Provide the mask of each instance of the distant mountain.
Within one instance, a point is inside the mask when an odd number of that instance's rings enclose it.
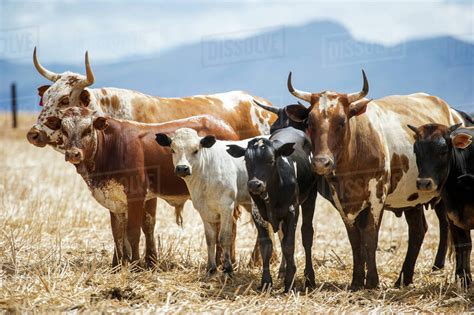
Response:
[[[410,41],[394,46],[387,47],[376,44],[355,40],[348,31],[340,25],[329,21],[319,21],[307,25],[264,30],[259,34],[247,37],[237,34],[236,39],[228,39],[225,35],[205,38],[200,42],[181,46],[156,55],[134,56],[118,63],[102,65],[94,65],[94,52],[90,51],[92,65],[96,78],[95,87],[110,86],[134,89],[148,94],[168,97],[213,93],[234,90],[243,90],[267,98],[276,105],[285,105],[295,100],[287,91],[286,81],[289,70],[293,71],[293,84],[299,89],[311,91],[333,90],[343,92],[352,92],[360,89],[362,84],[361,69],[365,69],[370,83],[370,97],[375,98],[393,94],[406,94],[421,91],[439,96],[456,108],[474,112],[474,45],[449,37],[440,37]],[[0,109],[9,108],[10,82],[17,81],[20,109],[25,110],[38,110],[36,88],[48,82],[36,72],[32,63],[28,65],[0,59]],[[47,68],[60,73],[67,70],[84,73],[84,65],[45,64]]]

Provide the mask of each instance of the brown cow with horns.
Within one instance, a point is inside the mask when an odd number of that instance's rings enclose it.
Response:
[[[293,89],[290,72],[288,79],[288,90],[297,97],[311,104],[309,108],[299,105],[288,106],[286,110],[289,117],[298,122],[307,121],[307,131],[311,138],[313,147],[312,167],[317,174],[325,176],[329,184],[334,203],[342,218],[347,230],[353,253],[353,273],[351,289],[374,288],[379,284],[376,262],[376,252],[379,229],[384,208],[399,214],[404,213],[409,226],[409,246],[403,267],[396,285],[412,283],[415,264],[427,227],[422,205],[428,203],[438,197],[437,193],[417,190],[416,183],[418,172],[413,148],[414,138],[406,124],[420,125],[430,122],[452,125],[463,121],[460,115],[453,110],[442,99],[422,93],[401,96],[397,95],[374,100],[364,98],[368,93],[368,81],[363,71],[364,82],[362,91],[348,94],[329,91],[313,93]]]
[[[110,211],[112,230],[115,246],[113,267],[131,258],[132,263],[139,260],[139,249],[140,231],[142,227],[146,240],[146,252],[145,261],[148,267],[152,267],[157,257],[154,236],[155,217],[157,197],[170,198],[180,201],[188,199],[189,194],[184,182],[173,174],[174,169],[170,150],[155,144],[155,133],[173,133],[176,129],[185,127],[192,128],[202,135],[212,134],[221,139],[238,139],[237,135],[229,125],[209,115],[204,115],[158,124],[145,124],[95,116],[93,112],[85,108],[74,107],[63,110],[60,117],[52,116],[47,118],[46,125],[53,130],[61,130],[63,134],[66,161],[75,165],[78,173],[82,176],[96,200]],[[127,240],[131,248],[131,257],[126,257],[128,253]]]

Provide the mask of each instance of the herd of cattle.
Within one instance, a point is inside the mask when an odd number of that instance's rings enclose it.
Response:
[[[374,288],[379,284],[376,257],[379,230],[384,209],[392,211],[399,217],[404,213],[409,229],[408,251],[396,286],[412,284],[415,265],[427,228],[423,207],[430,205],[436,210],[440,223],[440,240],[434,268],[443,268],[448,244],[448,232],[451,233],[456,255],[456,276],[465,287],[471,284],[470,262],[471,244],[470,229],[474,229],[474,149],[471,143],[474,133],[472,117],[452,108],[440,98],[422,93],[389,96],[375,100],[366,98],[369,90],[367,77],[363,71],[363,87],[361,91],[347,94],[329,91],[312,93],[293,88],[291,74],[288,78],[288,91],[309,104],[309,108],[300,103],[277,109],[264,99],[240,91],[180,98],[153,97],[135,91],[113,88],[90,89],[95,79],[86,53],[86,76],[71,72],[55,73],[44,68],[38,61],[35,48],[33,59],[37,72],[54,83],[38,88],[42,110],[35,124],[27,134],[28,141],[38,147],[51,146],[65,155],[65,160],[73,164],[99,203],[110,211],[112,232],[115,245],[113,266],[140,261],[139,242],[142,229],[146,240],[145,265],[152,268],[157,256],[154,234],[157,196],[175,207],[176,223],[182,224],[181,212],[186,201],[191,199],[203,222],[207,246],[207,276],[213,275],[221,263],[225,276],[232,276],[235,257],[236,218],[241,207],[250,212],[257,228],[256,247],[260,249],[263,264],[262,287],[271,287],[270,259],[274,253],[274,233],[278,231],[283,255],[280,267],[285,291],[292,289],[296,268],[294,256],[296,227],[300,210],[302,217],[302,240],[306,257],[304,275],[305,286],[315,287],[315,276],[312,263],[313,219],[317,194],[329,200],[339,212],[346,228],[353,254],[353,271],[351,289]]]

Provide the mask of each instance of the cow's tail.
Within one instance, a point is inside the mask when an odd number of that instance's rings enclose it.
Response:
[[[184,204],[179,204],[181,205],[174,205],[175,209],[175,216],[176,224],[181,227],[183,227],[183,220],[182,213],[184,208]]]
[[[448,241],[447,239],[448,250],[447,254],[448,260],[452,263],[454,262],[455,254],[455,249],[454,240],[452,235],[451,228],[448,227]]]

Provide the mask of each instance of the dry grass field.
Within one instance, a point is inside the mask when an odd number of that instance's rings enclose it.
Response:
[[[135,312],[150,313],[161,312],[184,313],[192,312],[293,313],[372,311],[377,312],[442,312],[473,311],[474,290],[464,291],[454,282],[453,262],[449,261],[444,271],[430,272],[438,242],[438,224],[433,210],[425,211],[430,225],[417,263],[414,286],[396,290],[392,287],[401,268],[407,245],[407,226],[403,218],[397,218],[389,211],[384,214],[377,257],[381,281],[380,289],[352,293],[347,290],[351,277],[352,259],[349,241],[338,213],[323,198],[318,199],[315,220],[314,262],[318,289],[287,294],[282,293],[282,281],[275,280],[276,289],[272,292],[261,293],[256,290],[260,280],[260,268],[247,266],[257,232],[250,223],[250,216],[244,213],[238,221],[237,252],[238,258],[234,279],[224,283],[219,275],[205,282],[206,248],[202,224],[196,212],[188,202],[184,212],[184,228],[176,226],[173,211],[163,203],[159,203],[155,234],[158,240],[158,268],[154,271],[132,272],[126,269],[115,273],[110,269],[113,246],[108,211],[97,203],[73,167],[65,162],[63,156],[50,148],[37,148],[26,142],[25,135],[34,118],[26,115],[20,116],[20,130],[12,131],[4,114],[0,121],[0,275],[0,307],[1,311],[70,312]],[[302,275],[304,263],[304,251],[298,234],[297,259],[297,287],[302,288]],[[274,265],[272,274],[276,277],[278,265]]]

